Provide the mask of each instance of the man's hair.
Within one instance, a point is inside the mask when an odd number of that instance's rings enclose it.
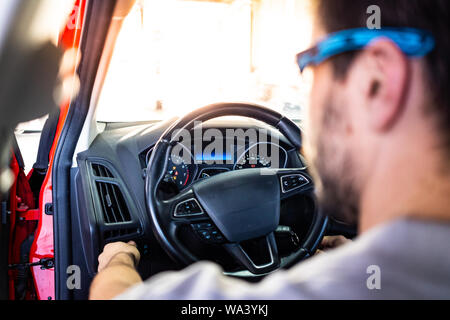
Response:
[[[381,18],[381,27],[411,27],[430,31],[434,36],[436,43],[435,49],[425,57],[426,74],[424,75],[428,86],[427,90],[431,93],[430,105],[426,107],[426,114],[431,113],[435,115],[447,150],[450,155],[450,139],[449,72],[450,47],[449,40],[449,0],[314,0],[314,12],[321,26],[329,33],[345,29],[367,27],[367,19],[371,16],[367,12],[367,8],[372,5],[379,5]],[[351,52],[337,56],[331,60],[333,65],[335,76],[339,78],[345,77],[347,71],[357,53]]]

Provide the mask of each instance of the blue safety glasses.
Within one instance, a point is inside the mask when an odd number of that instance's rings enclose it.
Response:
[[[297,62],[301,72],[308,66],[313,65],[317,65],[330,58],[339,54],[346,52],[363,49],[372,41],[377,38],[384,37],[388,38],[394,42],[404,54],[410,57],[422,57],[429,53],[435,47],[435,40],[431,33],[423,30],[408,28],[387,28],[379,29],[356,28],[336,32],[329,35],[324,39],[320,41],[313,47],[298,54],[297,57]]]

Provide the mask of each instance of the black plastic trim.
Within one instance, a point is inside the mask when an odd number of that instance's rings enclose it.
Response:
[[[76,99],[72,101],[59,140],[55,153],[52,178],[53,184],[54,222],[55,282],[55,299],[69,299],[73,298],[73,292],[68,289],[66,284],[67,276],[66,270],[72,263],[72,235],[70,197],[71,183],[70,174],[73,157],[77,142],[87,115],[91,99],[92,92],[99,64],[116,2],[115,0],[107,1],[99,1],[91,0],[87,3],[81,48],[81,59],[78,71],[81,85],[79,93]]]

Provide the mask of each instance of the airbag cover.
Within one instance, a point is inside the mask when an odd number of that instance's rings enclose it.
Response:
[[[265,174],[259,169],[247,169],[243,170],[235,171],[225,173],[200,181],[193,185],[193,190],[201,204],[216,225],[228,241],[237,242],[264,236],[275,230],[279,223],[280,211],[280,184],[276,174],[270,175]]]

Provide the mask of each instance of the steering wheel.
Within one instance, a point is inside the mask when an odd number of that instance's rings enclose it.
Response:
[[[203,231],[205,244],[223,246],[228,252],[242,267],[244,271],[229,274],[239,276],[248,276],[263,275],[290,266],[314,253],[324,234],[328,221],[327,217],[322,215],[315,204],[313,221],[306,236],[295,251],[285,257],[280,257],[275,237],[275,233],[279,227],[281,201],[302,194],[313,197],[313,181],[305,169],[275,169],[269,168],[240,170],[227,172],[197,181],[169,200],[162,199],[158,193],[158,188],[165,175],[172,148],[178,143],[180,138],[176,130],[183,129],[190,130],[194,128],[194,122],[204,121],[223,116],[243,116],[261,121],[279,130],[297,149],[301,149],[301,130],[291,120],[272,110],[258,105],[242,103],[218,103],[198,109],[179,119],[164,132],[155,146],[148,164],[145,187],[147,209],[151,217],[153,232],[163,248],[173,259],[185,265],[191,264],[199,260],[178,238],[177,231],[180,227],[188,225],[194,230]],[[265,239],[265,243],[271,262],[256,264],[241,244],[244,240]]]

